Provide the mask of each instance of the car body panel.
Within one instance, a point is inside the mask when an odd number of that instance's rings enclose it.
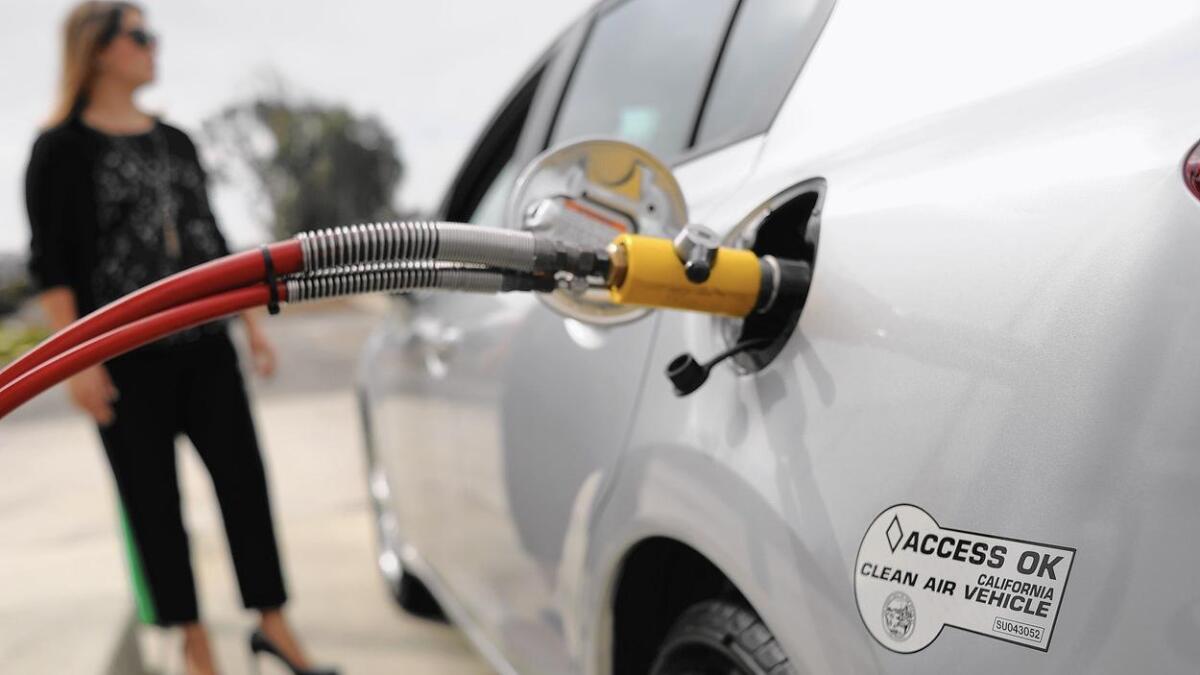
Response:
[[[510,308],[504,329],[465,328],[458,374],[433,385],[423,378],[411,396],[456,386],[455,396],[436,394],[440,428],[410,442],[436,440],[445,465],[414,469],[408,447],[394,469],[446,480],[433,531],[486,525],[507,539],[464,535],[451,556],[413,517],[413,539],[479,631],[522,673],[607,673],[612,595],[624,554],[645,537],[669,536],[701,552],[738,585],[802,671],[862,673],[975,672],[1192,672],[1200,658],[1200,587],[1194,580],[1200,427],[1200,358],[1191,343],[1200,326],[1200,206],[1182,185],[1179,163],[1199,136],[1200,8],[1193,2],[1006,4],[841,0],[769,133],[676,167],[694,218],[724,235],[770,197],[814,177],[826,181],[813,286],[796,333],[772,365],[750,376],[723,366],[690,398],[676,398],[660,370],[679,352],[711,355],[725,347],[720,319],[661,311],[629,326],[603,330],[570,324],[530,299],[446,299],[428,314],[485,318],[498,307]],[[1073,547],[1077,553],[1048,652],[950,629],[915,655],[891,652],[870,636],[854,600],[855,557],[867,528],[879,512],[899,502],[917,504],[947,527]],[[595,350],[580,346],[579,337],[597,331],[611,337]],[[485,517],[462,510],[484,498],[494,507]],[[447,434],[469,416],[480,429]]]
[[[500,643],[518,672],[568,672],[580,658],[569,646],[558,596],[568,584],[558,576],[578,573],[580,560],[570,559],[568,535],[588,532],[586,522],[612,475],[632,423],[642,382],[658,368],[647,362],[657,323],[656,315],[613,327],[592,326],[558,315],[530,295],[456,296],[427,294],[408,310],[406,338],[389,338],[390,348],[405,355],[371,355],[367,363],[401,361],[407,372],[378,371],[391,378],[372,416],[386,415],[389,424],[406,428],[393,436],[383,459],[406,541],[413,542],[426,564],[484,632],[504,636]],[[688,193],[703,195],[706,187],[721,194],[737,184],[728,180],[733,166],[747,174],[761,147],[761,138],[739,142],[695,162],[678,175]],[[698,198],[697,208],[710,207],[710,202]]]

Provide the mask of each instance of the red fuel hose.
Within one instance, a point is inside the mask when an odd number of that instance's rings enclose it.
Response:
[[[263,281],[266,271],[263,253],[257,249],[235,254],[202,264],[149,285],[74,322],[0,370],[0,391],[31,370],[78,345],[127,324],[197,299]],[[277,276],[282,276],[300,271],[302,264],[302,248],[298,240],[287,240],[268,245]]]
[[[268,304],[273,300],[292,303],[350,294],[441,288],[466,292],[549,291],[556,287],[553,279],[503,270],[431,265],[410,266],[366,265],[359,268],[306,275],[293,275],[275,282],[275,298],[270,292],[271,286],[264,281],[185,302],[113,328],[109,331],[76,344],[65,344],[58,354],[32,365],[6,385],[0,386],[0,419],[43,391],[81,371],[172,333],[254,307]],[[90,324],[110,323],[107,317],[101,316]]]
[[[548,277],[562,269],[584,274],[597,272],[597,255],[558,241],[538,240],[531,233],[453,223],[429,222],[398,223],[373,223],[305,232],[292,239],[215,260],[168,277],[116,301],[72,323],[0,371],[0,391],[36,367],[85,342],[131,322],[204,297],[256,283],[268,277],[267,258],[271,259],[274,277],[282,279],[301,272],[310,273],[400,262],[464,264]]]
[[[35,396],[63,380],[85,369],[108,360],[142,345],[175,332],[251,308],[266,305],[271,297],[267,284],[261,282],[254,285],[225,291],[211,296],[187,302],[125,324],[67,349],[39,364],[33,366],[6,386],[0,387],[0,419]],[[287,291],[284,282],[277,282],[279,298],[286,301]],[[254,252],[261,264],[261,254]]]
[[[558,286],[554,276],[561,271],[584,275],[605,271],[608,258],[568,243],[536,238],[532,233],[451,223],[410,222],[406,223],[375,223],[319,230],[254,250],[226,256],[172,275],[109,304],[70,324],[0,371],[0,418],[42,391],[80,371],[169,334],[249,308],[288,300],[300,301],[353,293],[441,288],[469,292],[550,291]]]

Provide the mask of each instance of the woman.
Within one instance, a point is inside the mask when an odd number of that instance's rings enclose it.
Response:
[[[34,145],[27,173],[26,196],[32,232],[30,271],[41,289],[40,302],[56,330],[104,304],[167,275],[229,253],[209,207],[205,176],[189,137],[137,108],[134,93],[154,79],[156,37],[145,28],[141,9],[125,2],[84,2],[71,12],[65,24],[61,91],[50,124]],[[117,485],[141,620],[181,628],[188,673],[215,673],[208,635],[199,621],[187,536],[182,522],[175,459],[175,435],[186,432],[210,472],[221,508],[244,605],[260,612],[260,624],[251,636],[251,650],[275,654],[296,673],[315,672],[280,610],[286,597],[260,453],[235,350],[223,321],[189,329],[80,373],[68,382],[72,401],[95,419]],[[256,372],[268,377],[274,369],[274,351],[254,316],[246,312],[242,317]]]

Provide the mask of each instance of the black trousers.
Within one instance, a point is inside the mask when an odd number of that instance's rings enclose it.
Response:
[[[272,519],[264,468],[236,352],[226,332],[156,352],[144,348],[110,361],[106,366],[120,394],[114,405],[115,421],[99,430],[121,500],[129,560],[142,621],[166,626],[198,620],[198,610],[187,535],[182,519],[175,444],[177,434],[187,434],[210,474],[220,507],[244,606],[259,609],[279,607],[287,600]]]

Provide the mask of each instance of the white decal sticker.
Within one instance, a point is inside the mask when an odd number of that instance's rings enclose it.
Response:
[[[856,599],[861,618],[872,636],[886,648],[901,653],[915,653],[932,643],[946,625],[1047,652],[1076,549],[940,527],[925,510],[905,503],[888,508],[871,523],[861,543],[854,569]]]

